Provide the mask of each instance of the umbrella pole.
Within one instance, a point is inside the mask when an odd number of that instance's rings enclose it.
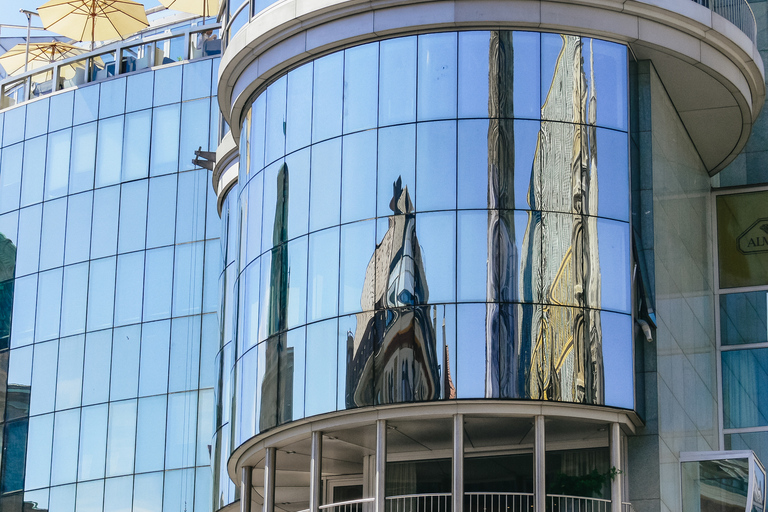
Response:
[[[26,38],[25,59],[24,72],[28,71],[29,50],[30,46],[31,28],[31,13],[27,12],[26,11],[26,15],[28,20]]]

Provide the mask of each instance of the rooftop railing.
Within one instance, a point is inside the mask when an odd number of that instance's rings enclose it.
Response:
[[[756,44],[757,26],[754,14],[747,0],[691,0],[708,8],[732,23],[748,36],[752,42]]]
[[[93,51],[52,63],[9,78],[0,83],[0,109],[9,108],[17,104],[58,91],[117,76],[137,72],[148,68],[219,55],[222,51],[222,42],[219,35],[221,24],[207,24],[185,27],[180,30],[166,30],[159,33],[154,26],[148,34],[140,34],[131,38],[104,46]]]

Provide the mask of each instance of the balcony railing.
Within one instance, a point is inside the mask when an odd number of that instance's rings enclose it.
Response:
[[[755,16],[747,0],[691,0],[710,9],[736,26],[745,34],[749,37],[752,42],[756,44],[756,39],[757,29]]]
[[[464,493],[464,512],[531,512],[534,508],[534,493]],[[451,493],[433,493],[431,494],[416,494],[387,497],[387,512],[451,512],[452,507]],[[548,494],[546,498],[546,511],[551,512],[611,512],[611,500],[607,499]],[[622,512],[634,512],[630,503],[622,503]],[[337,510],[332,512],[363,512],[362,504],[359,509]],[[365,500],[358,500],[358,502],[371,501],[372,499]]]
[[[143,35],[105,46],[94,51],[59,61],[7,79],[0,84],[0,109],[9,108],[16,104],[61,90],[109,78],[175,62],[219,55],[222,51],[221,40],[218,36],[221,24],[208,24],[187,27],[182,31],[167,31],[157,34],[155,29],[150,35]]]

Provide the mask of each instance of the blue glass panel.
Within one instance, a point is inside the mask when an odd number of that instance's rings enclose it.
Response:
[[[141,180],[123,184],[121,188],[119,224],[118,252],[123,253],[143,249],[145,245],[145,238],[148,192],[148,180]]]
[[[181,126],[181,135],[179,148],[180,160],[180,170],[187,170],[195,168],[192,162],[195,157],[195,151],[201,149],[208,152],[209,130],[210,124],[208,118],[210,111],[210,99],[203,99],[182,103]]]
[[[416,113],[416,69],[417,41],[416,37],[404,37],[380,42],[379,124],[379,126],[384,126],[415,121]]]
[[[97,123],[93,122],[73,128],[72,135],[72,142],[69,183],[69,193],[71,194],[93,188],[94,182],[97,129]]]
[[[251,131],[248,135],[248,143],[250,150],[250,166],[246,169],[240,169],[240,173],[244,173],[251,176],[263,168],[265,163],[265,137],[266,115],[266,94],[261,94],[253,103],[251,107]]]
[[[204,239],[205,233],[206,199],[206,193],[209,186],[207,171],[203,169],[179,174],[178,191],[178,198],[176,214],[176,244]]]
[[[24,131],[26,106],[21,106],[10,110],[5,113],[5,121],[3,127],[3,136],[2,141],[3,146],[8,146],[24,140]]]
[[[142,331],[140,361],[139,396],[148,396],[167,392],[168,386],[168,370],[170,335],[170,322],[166,321],[145,323],[143,326]]]
[[[112,344],[112,331],[107,329],[102,331],[88,333],[86,337],[85,362],[83,376],[83,405],[95,404],[108,401],[109,395]]]
[[[492,300],[493,296],[488,296],[487,283],[491,263],[488,256],[490,247],[488,239],[489,225],[494,214],[490,212],[481,211],[477,212],[460,212],[458,216],[457,237],[458,237],[457,286],[458,300],[463,302],[470,301],[482,302],[487,300]],[[507,256],[506,252],[502,253]]]
[[[156,176],[172,173],[178,170],[180,108],[179,103],[153,109],[152,138],[151,143],[150,176]]]
[[[143,512],[162,512],[163,474],[162,472],[137,475],[134,481],[134,510],[140,510]]]
[[[94,259],[115,254],[117,246],[117,237],[119,206],[120,186],[114,186],[94,191],[91,243],[91,259]]]
[[[172,469],[195,466],[195,458],[197,414],[197,391],[168,395],[168,413],[167,418],[165,464],[166,469]]]
[[[597,299],[593,292],[587,295],[587,305],[591,307],[614,310],[629,313],[631,305],[629,225],[628,224],[600,219],[595,220],[590,218],[587,222],[587,227],[592,233],[596,229],[596,236],[599,247],[599,269],[601,285],[601,298]],[[595,253],[594,249],[595,239],[591,237],[590,244],[584,243],[585,259],[594,265]]]
[[[173,316],[179,316],[202,313],[202,278],[204,263],[204,243],[199,242],[191,244],[176,245],[174,276],[173,303]]]
[[[214,394],[212,389],[199,391],[199,399],[197,425],[197,447],[196,464],[199,466],[210,466],[210,454],[208,448],[212,435],[212,422],[214,403]],[[204,483],[200,480],[200,484]]]
[[[85,329],[87,297],[88,275],[88,263],[82,263],[73,265],[64,268],[64,276],[62,296],[62,304],[60,334],[62,336],[66,336],[83,333]]]
[[[31,207],[20,210],[19,215],[19,223],[18,238],[16,258],[16,276],[22,276],[38,270],[41,229],[42,205],[38,204]]]
[[[126,78],[120,78],[106,81],[101,84],[101,92],[99,100],[99,118],[105,118],[124,113],[126,98]]]
[[[56,390],[56,410],[68,409],[72,407],[79,407],[81,403],[81,394],[83,378],[83,365],[85,337],[82,335],[61,339],[59,344],[57,381]]]
[[[76,502],[76,512],[102,512],[103,498],[103,492],[104,480],[95,480],[97,481],[77,483]]]
[[[66,195],[68,190],[69,169],[70,157],[71,130],[62,130],[49,134],[48,141],[47,158],[45,184],[45,199],[48,200]]]
[[[59,486],[50,489],[50,505],[49,512],[75,512],[75,500],[76,484],[71,484],[69,485]]]
[[[289,331],[285,337],[285,348],[279,355],[279,370],[284,377],[281,376],[281,380],[278,391],[278,408],[281,412],[282,421],[289,421],[301,419],[305,416],[304,411],[305,377],[304,373],[305,365],[305,327]],[[330,396],[326,403],[333,404]]]
[[[106,451],[108,406],[105,404],[81,408],[81,423],[78,474],[78,480],[86,480],[98,478],[103,478],[105,469]]]
[[[44,204],[42,220],[42,233],[41,238],[40,261],[39,263],[41,271],[60,266],[63,264],[64,255],[65,233],[67,205],[67,198],[62,198],[53,201],[49,201]]]
[[[172,279],[173,273],[174,251],[173,247],[167,247],[154,250],[146,251],[146,264],[144,279],[144,293],[143,320],[148,321],[169,318],[171,313]]]
[[[76,125],[97,120],[100,88],[98,84],[79,88],[75,91],[74,110],[74,119],[73,124]]]
[[[28,104],[26,110],[25,138],[28,139],[41,135],[48,131],[49,98],[45,98],[45,99],[34,101]]]
[[[288,274],[288,287],[287,308],[283,314],[286,318],[286,328],[291,328],[306,323],[307,285],[307,268],[308,246],[308,238],[304,236],[287,244],[287,254],[286,259]]]
[[[379,43],[372,43],[347,49],[344,54],[344,112],[343,125],[345,134],[376,127],[378,108],[378,77]]]
[[[3,492],[9,492],[23,489],[24,444],[27,437],[28,423],[26,419],[8,423],[5,427],[4,437],[3,442],[5,447],[4,452],[4,466],[2,486]],[[0,501],[0,506],[4,507],[9,504],[13,507],[12,498],[6,498]],[[15,510],[21,510],[21,504],[19,500]],[[15,495],[20,498],[20,494]]]
[[[210,240],[205,243],[205,265],[203,279],[203,313],[215,312],[218,306],[218,302],[219,298],[218,293],[219,289],[218,284],[218,279],[221,269],[220,253],[217,240]]]
[[[553,86],[553,82],[556,72],[556,67],[561,53],[564,49],[564,37],[570,37],[557,34],[551,34],[547,33],[540,36],[540,49],[541,65],[540,63],[541,74],[540,79],[541,95],[540,99],[542,107],[546,102]],[[544,119],[565,121],[567,119],[555,119],[542,113],[542,118]],[[576,36],[571,36],[575,40],[580,39]],[[572,112],[567,112],[567,114],[572,114]]]
[[[319,144],[313,145],[311,149],[310,206],[309,222],[311,231],[313,231],[338,224],[340,220],[341,168],[341,139],[337,138]]]
[[[537,149],[539,141],[541,123],[537,121],[515,120],[514,125],[515,150],[514,175],[514,209],[529,209],[536,206],[535,201],[535,189],[538,184],[533,182],[540,173],[540,170],[533,167],[542,165],[541,160],[537,161]]]
[[[171,103],[176,103],[181,100],[182,78],[182,66],[174,66],[156,70],[154,80],[154,100],[153,104],[155,107]]]
[[[133,483],[133,476],[114,478],[105,480],[104,499],[104,512],[131,512],[132,505]]]
[[[218,213],[218,209],[217,198],[215,194],[209,194],[206,205],[206,230],[205,235],[206,239],[219,238],[221,235],[221,220]],[[208,183],[212,183],[212,171],[208,171],[208,175],[206,179]]]
[[[123,156],[121,181],[127,181],[146,177],[148,173],[150,149],[151,119],[151,110],[144,110],[136,113],[129,114],[125,116],[125,122],[122,155]]]
[[[50,480],[50,465],[52,448],[53,426],[54,414],[48,414],[30,418],[27,442],[27,459],[25,476],[24,481],[24,488],[28,490],[40,488],[49,486]]]
[[[311,116],[307,115],[312,109],[312,95],[313,65],[309,63],[294,70],[289,73],[287,79],[287,101],[286,124],[286,153],[290,153],[300,148],[307,146],[311,141]]]
[[[486,304],[467,304],[457,306],[457,365],[455,374],[457,398],[486,398],[486,355],[487,351],[486,342]]]
[[[147,248],[158,247],[174,243],[175,229],[177,175],[172,175],[150,179],[149,190],[148,213],[146,242]]]
[[[34,139],[29,139],[24,142],[24,153],[22,177],[21,198],[21,206],[23,207],[43,200],[43,187],[45,170],[46,136],[42,136]]]
[[[488,59],[483,57],[489,55],[489,32],[459,32],[458,37],[458,116],[462,118],[471,117],[488,117],[488,88],[489,65]]]
[[[429,293],[423,297],[424,302],[447,302],[455,300],[456,246],[456,217],[454,212],[437,213],[419,214],[416,218],[416,235],[421,248],[421,257],[426,278],[426,284]]]
[[[7,147],[2,150],[2,160],[0,166],[0,212],[7,212],[18,208],[20,201],[22,166],[23,144],[15,144],[17,145]]]
[[[768,343],[768,328],[766,324],[766,318],[768,314],[768,308],[767,303],[768,295],[764,290],[754,292],[726,294],[720,295],[719,303],[720,307],[720,340],[722,345],[735,345],[753,343]]]
[[[136,433],[136,425],[137,403],[136,399],[109,403],[108,432],[106,458],[106,476],[117,476],[131,473],[134,469],[134,457]]]
[[[37,290],[37,274],[15,280],[14,288],[13,316],[11,325],[12,329],[11,334],[11,347],[18,347],[27,345],[33,342],[35,322],[35,310]]]
[[[136,459],[135,472],[140,473],[151,471],[162,470],[164,462],[165,438],[165,425],[167,396],[162,395],[148,398],[143,398],[138,401],[138,414],[136,448]]]
[[[49,131],[54,131],[71,126],[73,118],[74,91],[64,93],[55,95],[50,98],[49,120]]]
[[[38,277],[37,310],[35,332],[35,341],[43,341],[55,338],[59,336],[59,322],[61,303],[62,269],[61,268],[41,273]]]
[[[76,409],[55,413],[54,426],[51,477],[51,485],[57,485],[76,481],[78,454],[78,436],[80,428],[80,411]]]
[[[312,115],[312,141],[316,142],[340,135],[342,131],[343,73],[343,52],[337,52],[314,61],[314,67]]]
[[[377,148],[376,133],[372,130],[343,137],[342,176],[341,219],[342,223],[373,217],[376,213],[376,162]]]
[[[32,416],[50,412],[54,410],[54,404],[56,393],[56,368],[58,357],[58,341],[54,340],[49,342],[36,344],[34,347],[34,365],[32,371],[29,411]]]
[[[25,502],[33,503],[38,509],[43,510],[47,510],[48,508],[49,489],[44,489],[33,491],[29,491],[25,492],[23,498]]]
[[[259,326],[259,304],[260,278],[261,262],[258,258],[248,266],[240,276],[240,288],[241,292],[244,296],[244,300],[239,309],[242,311],[243,321],[242,343],[238,344],[238,352],[240,356],[251,347],[257,344],[259,340],[258,330]],[[305,287],[306,287],[306,270],[304,273]]]
[[[199,468],[196,471],[195,500],[195,512],[211,512],[213,500],[212,495],[212,473],[210,468],[206,467]]]
[[[284,204],[285,200],[284,193],[289,191],[285,189],[283,181],[285,177],[285,173],[279,173],[283,166],[282,162],[275,162],[267,167],[263,172],[264,180],[263,214],[261,238],[261,251],[266,251],[270,249],[277,243],[281,241],[281,236],[279,228],[278,221],[276,218],[279,204]],[[231,246],[232,234],[240,231],[230,229],[230,244]],[[282,192],[280,199],[280,203],[278,201],[278,193]],[[231,217],[238,217],[230,212]],[[228,256],[228,264],[231,257],[232,256]],[[229,255],[232,252],[230,246]],[[283,209],[281,206],[280,210],[282,213]],[[284,236],[282,241],[285,241]]]
[[[147,72],[127,76],[126,112],[130,112],[151,107],[152,105],[152,96],[154,77],[153,72]]]
[[[403,189],[408,191],[408,201],[415,202],[416,129],[414,124],[379,129],[378,134],[378,168],[377,209],[376,214],[380,217],[393,214],[398,208],[393,201],[396,190]],[[345,172],[346,170],[347,155],[352,152],[345,139],[344,153],[345,157]],[[370,151],[376,151],[373,147],[364,149]],[[412,205],[409,211],[413,211]]]
[[[288,156],[285,160],[287,171],[287,185],[289,189],[287,200],[287,240],[307,233],[308,225],[310,165],[310,150],[307,148]]]
[[[305,403],[305,416],[311,416],[336,410],[337,382],[337,319],[332,319],[307,326],[306,345],[306,359],[307,363],[306,374],[307,381]]]
[[[457,110],[457,33],[443,33],[422,35],[418,36],[418,120],[425,120],[455,118]]]
[[[200,362],[201,326],[201,319],[198,315],[182,318],[177,318],[172,321],[170,351],[170,368],[168,384],[169,392],[188,391],[198,388],[198,382]]]
[[[174,471],[166,471],[165,476],[163,507],[163,511],[184,512],[188,503],[193,503],[194,497],[194,468]]]
[[[118,326],[137,323],[141,321],[142,315],[142,303],[144,272],[144,252],[136,252],[119,256],[117,260],[117,272],[115,294],[115,306],[114,325]]]
[[[371,290],[366,289],[366,284],[370,286],[374,283],[365,283],[369,276],[368,269],[374,265],[373,257],[375,246],[375,224],[372,220],[341,226],[341,243],[339,297],[339,313],[344,314],[373,309]]]
[[[626,46],[614,43],[584,38],[583,43],[583,62],[587,83],[587,96],[591,95],[592,90],[596,91],[597,104],[596,109],[596,121],[598,126],[627,130],[628,106],[627,102],[628,90],[628,59]]]
[[[199,385],[200,388],[205,388],[214,387],[215,383],[214,367],[207,362],[214,361],[220,342],[220,333],[216,314],[205,314],[202,319],[202,328],[201,359],[204,363],[200,366]]]
[[[67,265],[73,263],[85,261],[89,258],[90,250],[90,243],[93,194],[90,192],[69,196],[67,208],[67,215],[66,219],[67,223],[65,245],[65,256],[64,261]]]
[[[600,315],[602,335],[602,352],[604,372],[605,392],[605,405],[630,409],[634,408],[634,383],[632,377],[634,373],[632,333],[632,321],[631,316],[602,311]]]
[[[541,49],[540,34],[535,32],[513,32],[512,37],[514,48],[514,64],[513,86],[514,114],[516,118],[525,118],[536,119],[540,117],[542,104],[541,95],[542,87],[539,74],[530,70],[537,70],[541,65]]]
[[[95,187],[101,187],[119,183],[121,174],[123,140],[123,130],[124,120],[122,116],[102,120],[98,124],[98,131],[96,155]]]
[[[112,348],[112,358],[110,388],[110,401],[120,400],[137,396],[138,386],[139,355],[140,345],[140,335],[141,329],[139,325],[114,329]]]
[[[488,142],[487,138],[489,127],[488,120],[470,120],[458,122],[457,167],[458,193],[457,198],[458,208],[488,208]]]
[[[759,399],[760,389],[764,389],[768,379],[768,349],[722,351],[723,413],[723,428],[744,428],[768,425],[768,411],[766,402]]]
[[[333,228],[311,234],[309,238],[309,260],[307,314],[307,320],[312,321],[337,315],[338,292],[339,246],[339,228]]]
[[[419,211],[450,209],[456,209],[456,124],[453,120],[444,122],[422,123],[418,125],[417,136],[418,143],[417,147],[416,178],[418,185],[416,191],[416,206]]]
[[[597,140],[597,153],[596,157],[597,167],[597,183],[591,183],[592,187],[598,187],[598,205],[590,205],[589,214],[625,221],[629,221],[629,158],[628,153],[629,141],[628,134],[599,128],[595,130],[587,129],[590,135],[596,132]]]
[[[187,64],[183,66],[183,76],[182,101],[204,97],[211,96],[211,81],[212,59],[207,59]],[[214,74],[214,84],[216,76]]]
[[[267,89],[266,96],[266,127],[265,150],[265,162],[272,162],[285,154],[285,138],[286,126],[285,122],[286,106],[286,88],[287,80],[285,76],[276,81]]]

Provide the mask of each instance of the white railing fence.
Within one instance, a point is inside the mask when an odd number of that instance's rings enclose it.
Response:
[[[373,508],[374,498],[364,498],[360,499],[322,505],[318,508],[324,512],[373,512]]]
[[[464,504],[464,512],[505,512],[528,511],[533,509],[534,502],[532,493],[471,493],[465,493]]]
[[[452,497],[450,493],[433,493],[431,494],[417,494],[396,496],[386,497],[386,512],[450,512]]]
[[[580,497],[576,496],[554,495],[547,495],[547,510],[551,512],[610,512],[611,508],[611,501],[604,499]]]

